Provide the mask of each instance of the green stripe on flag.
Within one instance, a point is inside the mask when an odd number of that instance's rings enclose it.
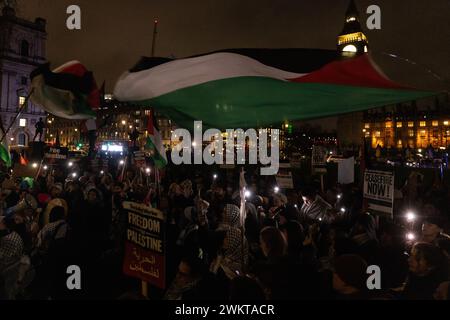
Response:
[[[0,159],[5,163],[7,167],[11,167],[12,163],[10,153],[7,146],[5,146],[2,142],[0,145]]]
[[[164,152],[164,147],[162,151],[158,149],[151,136],[147,138],[147,142],[145,146],[147,150],[148,149],[153,150],[153,153],[152,158],[157,168],[162,168],[166,166],[167,164],[167,159],[165,153],[163,155],[162,152]]]
[[[220,129],[235,128],[255,128],[280,123],[286,120],[302,120],[339,115],[418,99],[435,95],[437,93],[424,91],[399,89],[389,89],[317,83],[300,83],[288,82],[266,77],[239,77],[208,82],[177,90],[152,99],[134,102],[143,105],[152,106],[173,120],[182,127],[192,130],[194,120],[202,120],[205,127],[212,127]]]

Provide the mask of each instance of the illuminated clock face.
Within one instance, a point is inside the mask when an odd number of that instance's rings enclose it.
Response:
[[[357,51],[357,50],[356,46],[352,45],[347,45],[341,50],[344,52],[351,52],[356,53]]]

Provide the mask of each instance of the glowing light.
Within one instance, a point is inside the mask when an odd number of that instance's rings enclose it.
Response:
[[[406,234],[406,238],[411,241],[412,240],[414,240],[416,238],[414,233],[410,232]]]
[[[218,177],[218,175],[217,174],[213,174],[213,179],[217,179]]]
[[[102,174],[103,176],[104,172],[103,169],[102,171],[101,169],[100,174]]]
[[[150,173],[151,171],[151,169],[149,168],[147,168],[145,169],[146,173]]]
[[[343,213],[347,212],[345,211],[347,210],[343,207],[339,210]]]
[[[124,160],[120,160],[119,164],[122,165],[125,163]]]
[[[251,196],[251,192],[248,190],[247,189],[244,193],[244,197],[247,198],[249,198]]]
[[[337,199],[341,199],[342,198],[342,194],[338,194],[337,197]]]
[[[276,186],[274,188],[274,192],[277,193],[278,193],[280,189],[278,188],[280,187]]]
[[[416,216],[413,212],[409,211],[411,212],[407,212],[406,215],[406,217],[407,221],[411,222],[415,220]]]
[[[356,53],[357,51],[357,50],[356,46],[352,45],[347,45],[341,50],[344,52],[349,52]]]
[[[9,139],[12,141],[14,141],[14,138],[12,137]]]
[[[48,166],[46,165],[44,165],[43,169],[46,170],[48,169]]]
[[[68,167],[72,167],[73,166],[73,162],[69,162],[68,165]]]
[[[195,147],[196,147],[197,143],[196,142],[192,142],[192,146]]]
[[[38,164],[37,163],[33,163],[32,166],[33,168],[37,168],[38,166]]]
[[[126,121],[124,120],[121,121],[122,125],[126,125]]]
[[[72,173],[72,177],[75,178],[77,177],[77,173],[73,172],[75,173]]]

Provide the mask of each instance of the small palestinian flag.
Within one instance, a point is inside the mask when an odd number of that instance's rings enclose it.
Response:
[[[71,61],[51,71],[49,63],[40,66],[30,74],[32,90],[31,101],[40,106],[47,112],[59,117],[67,119],[86,119],[95,117],[95,110],[99,108],[100,102],[100,92],[97,87],[93,74],[86,69],[79,61]]]
[[[5,164],[7,167],[11,167],[12,163],[11,157],[8,146],[7,139],[4,139],[4,142],[1,142],[0,145],[0,160],[2,160]],[[4,136],[3,135],[3,131],[4,132],[3,128],[0,128],[0,135]],[[3,127],[1,124],[0,126]],[[1,122],[1,118],[0,120]]]
[[[10,154],[7,145],[3,143],[1,143],[0,146],[0,160],[2,160],[5,164],[7,167],[11,167],[12,163]]]
[[[145,148],[153,151],[152,158],[157,168],[164,168],[167,164],[167,160],[165,148],[163,144],[161,135],[157,126],[154,115],[153,110],[151,110],[148,120],[147,128],[148,132],[147,142],[146,143]]]

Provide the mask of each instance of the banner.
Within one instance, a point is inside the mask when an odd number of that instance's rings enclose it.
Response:
[[[277,186],[282,189],[294,189],[293,179],[291,169],[291,165],[288,163],[280,163],[279,166],[279,170],[276,176],[276,178]]]
[[[391,172],[380,171],[366,170],[364,174],[364,197],[368,202],[368,210],[375,213],[388,214],[393,217],[394,189],[394,174]]]
[[[127,225],[125,251],[123,270],[126,275],[138,278],[164,290],[165,286],[165,226],[163,214],[161,211],[149,207],[143,204],[128,201],[123,203],[123,207],[127,212]]]
[[[343,184],[350,184],[354,182],[354,169],[355,161],[354,156],[350,158],[344,159],[338,162],[338,183]]]
[[[66,160],[68,155],[68,149],[63,147],[49,147],[45,149],[44,157],[45,159],[62,160]]]
[[[325,147],[321,146],[317,146],[313,145],[312,150],[312,155],[311,159],[312,171],[314,173],[326,173],[326,167],[327,151]]]

